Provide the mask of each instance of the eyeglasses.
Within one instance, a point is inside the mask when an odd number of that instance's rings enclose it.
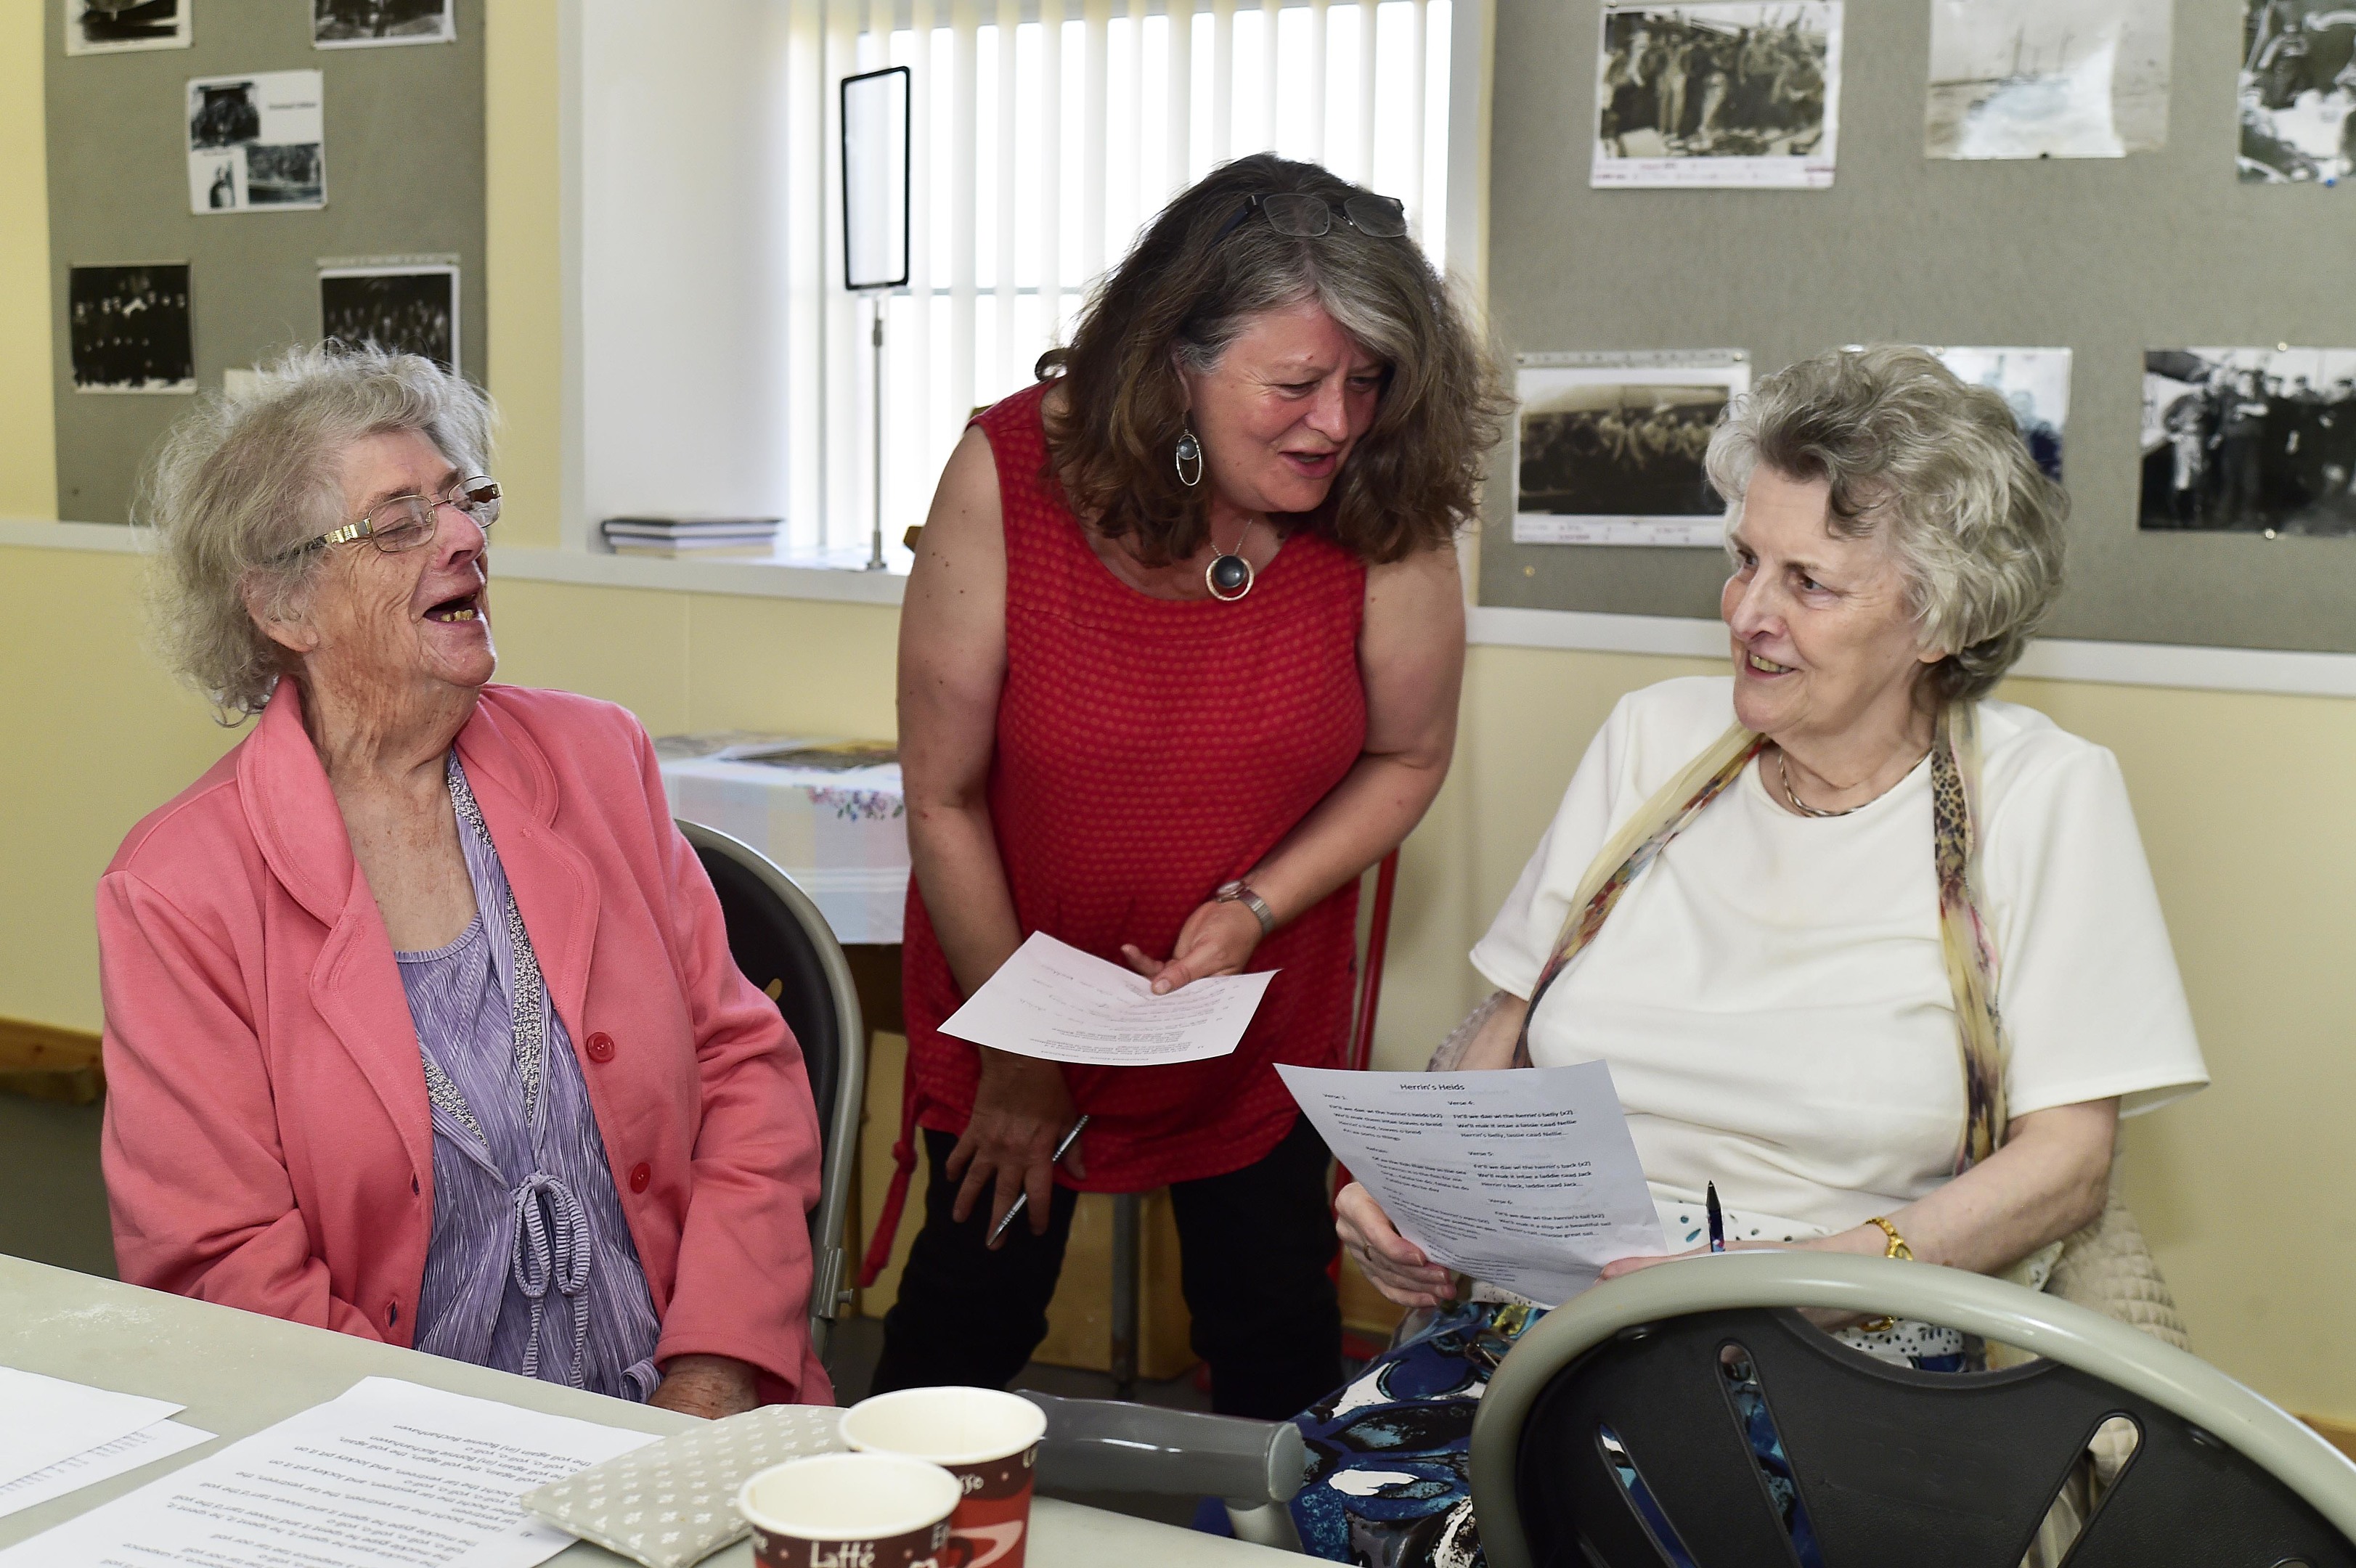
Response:
[[[1247,221],[1255,210],[1264,212],[1276,233],[1291,238],[1318,238],[1331,231],[1335,212],[1362,233],[1376,238],[1398,238],[1408,233],[1404,205],[1398,198],[1365,193],[1355,194],[1337,203],[1320,196],[1293,193],[1253,194],[1212,240],[1215,245]]]
[[[435,536],[438,508],[453,506],[487,533],[500,514],[501,490],[498,484],[486,475],[476,475],[457,481],[444,494],[431,497],[414,494],[396,496],[379,505],[359,519],[284,551],[276,559],[282,561],[313,549],[366,539],[382,553],[398,553],[423,546]]]

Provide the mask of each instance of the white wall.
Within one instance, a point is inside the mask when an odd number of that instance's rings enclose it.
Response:
[[[696,0],[692,5],[648,5],[641,0],[578,0],[567,18],[576,37],[580,140],[577,350],[581,428],[577,507],[588,528],[607,516],[647,513],[787,514],[787,232],[778,192],[786,187],[787,5],[780,0]]]

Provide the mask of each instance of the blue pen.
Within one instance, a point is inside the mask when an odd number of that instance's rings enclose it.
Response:
[[[1706,1208],[1710,1253],[1721,1253],[1727,1251],[1722,1211],[1715,1186],[1712,1181],[1706,1187]]]

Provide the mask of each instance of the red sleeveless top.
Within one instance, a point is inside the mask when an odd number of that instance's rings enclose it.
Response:
[[[1122,942],[1166,957],[1188,915],[1224,881],[1246,875],[1351,769],[1364,751],[1366,704],[1356,656],[1366,576],[1356,556],[1321,536],[1293,534],[1240,602],[1157,600],[1122,583],[1093,552],[1049,467],[1041,407],[1050,381],[1005,400],[977,418],[996,455],[1007,560],[1007,662],[988,793],[995,836],[1023,933],[1044,932],[1119,965]],[[1340,1065],[1354,989],[1355,880],[1261,942],[1248,968],[1279,971],[1237,1051],[1220,1059],[1142,1068],[1064,1067],[1076,1105],[1094,1118],[1084,1138],[1087,1190],[1131,1191],[1234,1171],[1264,1157],[1290,1129],[1298,1112],[1272,1064]],[[905,992],[914,1118],[926,1128],[960,1133],[969,1115],[980,1072],[977,1048],[937,1029],[962,1002],[913,878],[905,923]]]

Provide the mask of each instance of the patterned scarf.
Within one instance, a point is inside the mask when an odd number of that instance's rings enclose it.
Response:
[[[1976,825],[1981,768],[1975,704],[1954,702],[1941,711],[1931,752],[1934,859],[1944,957],[1954,1004],[1966,1096],[1966,1118],[1955,1168],[1960,1175],[2002,1143],[2007,1125],[2004,1082],[2008,1049],[1997,1004],[1998,959],[1992,935],[1980,912],[1981,874]],[[1675,838],[1736,780],[1768,741],[1737,723],[1657,790],[1599,852],[1578,886],[1561,931],[1531,993],[1514,1058],[1515,1066],[1529,1066],[1528,1026],[1551,983],[1591,944],[1624,891]]]

